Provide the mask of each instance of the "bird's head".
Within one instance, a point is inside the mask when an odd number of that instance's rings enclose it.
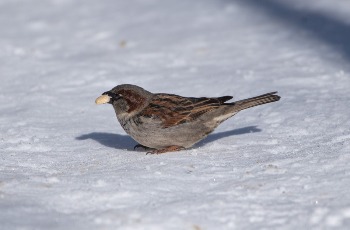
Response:
[[[99,97],[95,100],[96,104],[103,104],[107,103],[112,104],[116,112],[117,116],[126,116],[124,117],[130,116],[138,112],[145,107],[148,103],[152,96],[152,93],[149,92],[140,87],[134,85],[126,84],[122,84],[124,85],[119,85],[110,90],[105,92]]]

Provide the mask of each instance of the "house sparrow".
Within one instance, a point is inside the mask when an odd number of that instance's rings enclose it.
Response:
[[[189,148],[204,138],[209,134],[220,124],[240,111],[248,108],[267,103],[278,101],[281,98],[273,92],[250,98],[233,102],[226,102],[234,97],[226,96],[214,98],[201,97],[199,98],[177,96],[179,95],[159,93],[154,94],[138,86],[129,84],[119,85],[104,93],[95,100],[96,104],[103,104],[107,103],[112,104],[119,122],[125,131],[135,140],[140,144],[134,147],[143,147],[146,149],[152,149],[151,152],[157,154]]]

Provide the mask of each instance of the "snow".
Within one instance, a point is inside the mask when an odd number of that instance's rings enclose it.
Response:
[[[100,1],[86,0],[1,0],[0,5],[0,101],[0,229],[188,229],[193,230],[216,229],[348,229],[350,222],[350,65],[350,6],[347,1],[337,0],[195,0],[191,1],[163,0]],[[278,102],[243,111],[224,123],[211,135],[189,150],[159,155],[147,155],[141,151],[132,151],[136,142],[126,135],[116,120],[112,107],[108,105],[95,106],[94,101],[102,93],[121,83],[137,84],[152,92],[172,93],[187,96],[215,96],[232,95],[237,100],[277,90],[283,98]]]

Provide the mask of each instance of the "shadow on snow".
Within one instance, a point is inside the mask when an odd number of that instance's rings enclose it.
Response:
[[[258,11],[263,12],[288,26],[308,33],[311,37],[324,43],[336,50],[346,59],[350,61],[350,25],[324,13],[310,10],[297,9],[282,2],[284,1],[270,0],[235,0],[254,8]]]
[[[98,142],[103,145],[110,148],[121,149],[132,149],[138,143],[133,140],[130,136],[110,133],[96,132],[91,132],[93,133],[86,134],[76,137],[76,140],[84,140],[91,139]],[[250,133],[259,132],[262,130],[254,126],[249,126],[247,127],[241,128],[228,131],[210,134],[209,136],[201,141],[194,146],[196,147],[203,146],[207,144],[223,138],[236,135],[240,135]]]

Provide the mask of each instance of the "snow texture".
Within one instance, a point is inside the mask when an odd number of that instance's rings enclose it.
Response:
[[[196,230],[219,229],[349,229],[350,221],[350,2],[340,0],[129,0],[0,0],[0,101],[0,230],[22,229],[183,229]],[[215,96],[232,95],[237,100],[277,90],[283,98],[278,102],[243,111],[219,126],[215,132],[189,150],[159,155],[146,155],[145,152],[132,150],[135,143],[121,128],[110,105],[95,106],[94,100],[103,92],[121,83],[137,84],[150,91],[171,93],[187,96]]]

